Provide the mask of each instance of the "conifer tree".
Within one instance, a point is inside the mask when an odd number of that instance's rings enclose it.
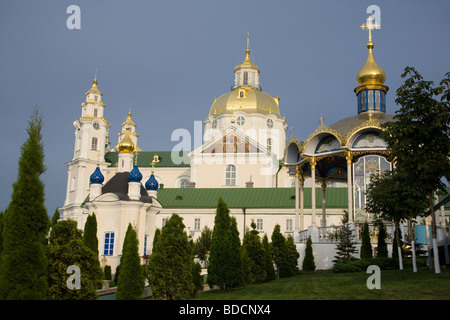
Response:
[[[245,286],[253,283],[253,276],[251,270],[251,261],[249,257],[246,249],[245,246],[242,246],[241,251],[242,271],[242,285]]]
[[[272,250],[269,242],[267,234],[264,234],[262,243],[265,255],[265,263],[266,277],[266,281],[270,281],[275,280],[276,276],[275,271],[272,254]]]
[[[208,267],[208,275],[207,282],[211,288],[215,285],[219,286],[222,291],[228,291],[237,286],[241,283],[241,258],[239,234],[235,219],[230,219],[229,210],[227,205],[221,197],[218,202],[215,219],[210,254],[210,263]]]
[[[288,252],[290,271],[291,275],[294,275],[299,273],[298,262],[299,257],[300,259],[300,255],[297,249],[292,236],[290,233],[286,239],[286,244]]]
[[[292,275],[291,269],[289,263],[289,255],[286,243],[286,240],[282,234],[281,235],[280,227],[277,223],[271,236],[272,244],[272,251],[274,258],[274,262],[276,266],[276,278],[278,279],[281,277],[288,277]]]
[[[52,227],[57,223],[60,218],[60,214],[58,209],[56,209],[52,217],[51,222],[51,227]]]
[[[212,236],[212,230],[205,226],[202,231],[200,237],[195,241],[194,246],[194,254],[198,259],[202,261],[204,266],[207,267],[208,265],[208,257],[211,246]]]
[[[312,245],[312,241],[311,236],[308,236],[306,244],[305,252],[305,256],[302,265],[302,270],[307,271],[315,271],[316,267],[314,259]]]
[[[372,258],[372,246],[370,240],[369,226],[367,221],[365,221],[362,231],[361,236],[361,240],[360,257],[361,259]]]
[[[356,244],[354,240],[354,236],[353,231],[350,225],[348,217],[348,212],[344,212],[341,221],[341,228],[337,231],[338,242],[336,245],[336,255],[333,261],[334,263],[346,262],[355,259],[352,255],[357,253]]]
[[[55,224],[52,229],[52,233],[47,250],[49,262],[48,271],[48,298],[52,300],[97,300],[98,298],[95,290],[101,286],[102,271],[97,256],[85,245],[82,239],[82,232],[77,227],[77,223],[72,220],[63,220]],[[80,271],[79,284],[79,288],[70,287],[67,283],[73,283],[70,278],[73,273],[68,272],[68,266],[78,266]]]
[[[125,237],[122,251],[122,255],[120,263],[120,276],[118,280],[116,298],[118,300],[140,300],[143,293],[145,284],[140,261],[140,257],[138,253],[138,241],[136,232],[133,227],[129,223]]]
[[[193,293],[195,288],[192,275],[193,269],[193,255],[192,246],[188,243],[188,238],[184,230],[185,226],[182,221],[183,220],[178,214],[173,214],[162,229],[155,246],[153,248],[152,257],[149,262],[149,282],[154,296],[158,299],[177,300],[184,299]]]
[[[388,252],[386,240],[386,230],[383,222],[379,220],[378,225],[378,229],[377,250],[377,257],[383,257],[387,258],[388,256]]]
[[[30,118],[27,129],[28,137],[21,149],[21,155],[19,160],[17,180],[13,185],[12,198],[3,219],[3,248],[0,267],[0,299],[45,299],[47,291],[47,261],[45,249],[50,222],[44,203],[44,185],[40,178],[46,169],[44,163],[44,151],[41,131],[44,123],[37,107],[35,108]]]
[[[96,218],[95,213],[92,213],[92,215],[88,215],[86,222],[84,227],[83,240],[87,247],[89,247],[98,257],[99,251],[98,253],[98,248],[97,227],[97,222]]]
[[[252,230],[247,230],[244,236],[243,241],[243,245],[246,249],[246,250],[251,262],[251,270],[253,277],[253,283],[259,283],[265,280],[267,275],[265,268],[265,254],[259,235],[258,231],[256,229],[256,224],[252,220],[251,226]]]

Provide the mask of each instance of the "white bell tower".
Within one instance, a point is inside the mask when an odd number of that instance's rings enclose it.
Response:
[[[76,218],[76,214],[81,214],[82,210],[81,205],[86,199],[89,194],[89,177],[98,164],[102,170],[106,170],[106,164],[104,160],[105,153],[109,147],[109,131],[110,125],[104,117],[104,112],[105,106],[101,99],[103,95],[97,87],[96,73],[91,88],[85,93],[86,99],[81,105],[81,117],[74,122],[75,132],[75,142],[73,158],[70,162],[66,163],[68,167],[68,177],[66,195],[64,206],[60,210],[64,217],[71,217]]]

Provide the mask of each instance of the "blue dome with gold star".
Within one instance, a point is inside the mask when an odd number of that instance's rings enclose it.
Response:
[[[101,169],[97,166],[94,172],[91,174],[90,179],[90,183],[93,184],[102,184],[104,180],[104,177],[100,170]]]
[[[142,179],[142,174],[139,170],[137,165],[134,165],[134,167],[130,172],[128,175],[128,178],[129,182],[140,182]]]
[[[153,173],[151,175],[145,184],[145,188],[148,190],[152,191],[156,191],[157,190],[159,185]]]

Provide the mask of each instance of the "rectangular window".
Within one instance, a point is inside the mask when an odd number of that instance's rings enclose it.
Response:
[[[91,143],[91,150],[97,151],[98,138],[94,137],[93,136]]]
[[[195,218],[194,223],[194,230],[200,230],[201,226],[200,225],[200,218]]]
[[[147,251],[147,246],[148,248],[147,244],[148,240],[148,235],[145,235],[144,240],[144,251],[143,255],[147,255],[148,254]]]
[[[259,231],[263,231],[263,220],[262,218],[258,218],[256,221],[256,229]]]
[[[104,253],[102,254],[110,256],[113,255],[114,245],[114,232],[107,232],[106,234],[105,232],[104,245]]]
[[[162,218],[162,227],[164,227],[168,220],[168,218],[166,217],[164,218]]]
[[[286,219],[286,232],[292,232],[293,230],[293,220],[291,219]]]

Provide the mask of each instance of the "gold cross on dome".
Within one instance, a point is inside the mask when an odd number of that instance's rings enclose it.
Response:
[[[372,22],[373,18],[372,17],[368,17],[366,21],[367,21],[366,24],[362,24],[360,27],[361,28],[364,30],[364,29],[368,29],[369,33],[369,41],[372,41],[372,36],[371,31],[374,29],[378,28],[380,26],[377,23],[373,24]]]

